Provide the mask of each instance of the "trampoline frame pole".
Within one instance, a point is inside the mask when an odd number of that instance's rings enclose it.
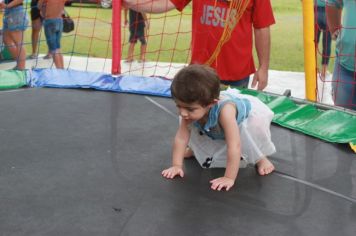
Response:
[[[317,85],[316,76],[317,72],[316,63],[316,55],[315,38],[314,27],[315,27],[314,20],[314,0],[302,0],[303,12],[303,30],[304,52],[304,58],[305,80],[305,89],[306,99],[310,101],[316,101]]]
[[[111,72],[114,76],[121,73],[121,63],[120,65],[121,57],[121,0],[113,0],[112,3],[112,65]]]

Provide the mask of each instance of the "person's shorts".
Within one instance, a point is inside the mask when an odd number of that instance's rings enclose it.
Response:
[[[249,79],[250,77],[248,76],[240,80],[234,81],[221,80],[220,82],[225,85],[240,87],[244,88],[248,88],[249,83]]]
[[[40,16],[40,11],[37,6],[31,6],[31,12],[30,10],[31,18],[32,22],[33,20],[42,19],[41,14]]]
[[[5,10],[5,12],[3,20],[3,30],[6,31],[6,30],[11,31],[25,31],[28,26],[29,22],[27,14],[23,6],[19,6],[11,8]]]
[[[144,45],[147,44],[144,31],[144,28],[137,27],[137,29],[130,29],[130,33],[129,42],[131,43],[135,43],[139,40],[143,46]]]
[[[54,19],[45,19],[43,23],[44,29],[45,31],[46,41],[50,52],[54,52],[58,49],[60,49],[60,43],[62,32],[63,26],[63,22],[62,18],[56,18]]]

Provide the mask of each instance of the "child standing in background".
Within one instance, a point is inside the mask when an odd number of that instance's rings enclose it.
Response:
[[[145,60],[145,54],[147,45],[146,36],[146,31],[149,26],[149,25],[146,13],[143,13],[135,11],[131,9],[126,9],[125,7],[125,13],[124,11],[125,19],[125,25],[129,24],[129,30],[130,34],[129,39],[130,46],[129,44],[128,55],[126,61],[127,62],[129,63],[133,61],[134,57],[134,51],[135,45],[139,39],[140,43],[141,41],[140,56],[139,62],[144,62]],[[129,20],[127,20],[127,13],[129,10]]]
[[[62,14],[64,10],[64,7],[66,0],[38,0],[38,7],[40,10],[41,15],[44,19],[43,24],[45,32],[46,40],[49,49],[49,53],[52,55],[54,63],[57,69],[64,69],[64,61],[63,56],[61,52],[61,39],[63,27],[63,23]]]
[[[275,152],[275,147],[271,140],[270,124],[274,114],[268,107],[255,97],[239,94],[238,90],[232,89],[220,93],[220,79],[214,70],[209,67],[201,65],[190,65],[181,70],[174,78],[171,87],[171,92],[177,106],[181,120],[174,141],[172,156],[173,162],[172,167],[162,171],[163,177],[171,179],[178,175],[184,177],[183,164],[184,158],[194,155],[203,168],[216,167],[226,167],[224,176],[210,181],[212,189],[220,191],[224,188],[228,191],[233,186],[238,173],[241,156],[248,162],[256,165],[257,171],[260,175],[268,175],[274,170],[274,166],[267,157]]]

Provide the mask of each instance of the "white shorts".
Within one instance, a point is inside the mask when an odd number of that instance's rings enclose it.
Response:
[[[227,92],[240,98],[247,98],[251,103],[251,110],[247,118],[239,125],[241,145],[241,153],[243,160],[240,161],[240,167],[244,167],[248,164],[255,164],[262,158],[270,155],[276,152],[275,147],[271,139],[270,126],[274,113],[264,104],[258,98],[248,95],[239,94],[239,91],[235,89],[229,89]],[[225,140],[213,140],[205,134],[200,133],[198,129],[192,125],[190,135],[189,146],[194,153],[196,159],[203,168],[219,168],[226,167],[227,152],[226,148],[227,148]]]

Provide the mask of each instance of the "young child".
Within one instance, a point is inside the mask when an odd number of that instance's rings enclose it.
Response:
[[[224,188],[228,191],[233,186],[238,173],[241,157],[249,163],[256,164],[257,172],[261,175],[266,175],[274,171],[274,165],[266,158],[275,152],[275,147],[271,140],[270,124],[274,114],[268,107],[255,97],[239,94],[238,90],[232,89],[220,93],[220,80],[215,71],[209,67],[201,65],[189,65],[176,74],[171,86],[171,92],[177,106],[181,120],[174,141],[172,156],[173,162],[172,167],[162,171],[163,177],[171,179],[178,175],[184,177],[183,164],[183,159],[194,155],[203,168],[216,167],[226,167],[224,176],[210,181],[212,189],[219,191]]]
[[[63,56],[61,52],[61,39],[62,35],[63,25],[62,13],[63,13],[66,0],[38,0],[38,8],[40,9],[40,13],[44,20],[43,23],[45,34],[46,40],[49,50],[49,54],[51,54],[53,58],[54,63],[57,69],[64,69],[64,61]]]
[[[128,22],[129,24],[129,30],[130,34],[129,39],[129,45],[128,54],[127,58],[125,62],[129,63],[133,62],[134,56],[134,51],[135,45],[138,39],[141,43],[140,52],[140,57],[139,62],[144,62],[145,60],[145,54],[147,46],[146,36],[146,32],[149,25],[146,13],[143,13],[135,11],[131,9],[126,9],[126,7],[124,12],[125,18],[125,24],[126,26]],[[129,12],[129,22],[127,19],[127,12]]]

